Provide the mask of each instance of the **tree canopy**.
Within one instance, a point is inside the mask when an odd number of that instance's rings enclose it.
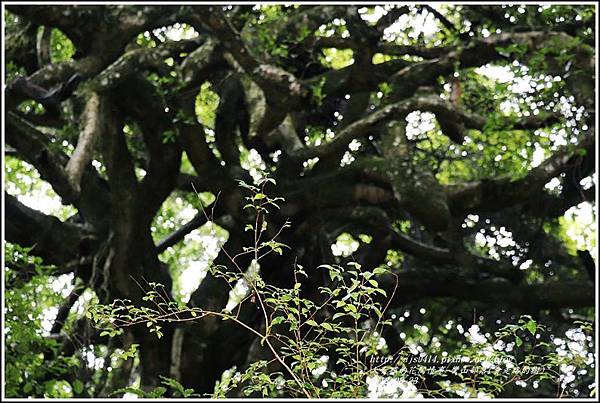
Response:
[[[449,5],[439,3],[396,5],[9,5],[5,5],[4,170],[5,397],[161,397],[590,397],[596,393],[594,340],[596,261],[595,5]],[[458,356],[460,366],[446,365]]]

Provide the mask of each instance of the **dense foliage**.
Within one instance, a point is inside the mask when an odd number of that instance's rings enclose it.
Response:
[[[137,5],[54,6],[8,5],[5,14],[4,274],[4,395],[8,397],[396,397],[587,397],[596,395],[594,286],[596,279],[595,8],[591,5],[435,5],[354,6],[328,5],[197,6]]]

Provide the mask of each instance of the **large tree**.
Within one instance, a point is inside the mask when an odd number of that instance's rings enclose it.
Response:
[[[277,181],[268,191],[286,200],[266,217],[266,237],[272,237],[289,220],[276,240],[289,246],[260,260],[260,275],[270,285],[294,287],[293,267],[309,268],[353,260],[370,269],[384,264],[398,275],[398,283],[381,280],[393,298],[387,315],[414,312],[406,321],[395,320],[385,339],[388,347],[401,345],[416,323],[424,323],[449,348],[458,343],[459,333],[442,332],[448,319],[491,329],[524,313],[548,322],[557,335],[576,319],[593,318],[595,266],[589,250],[568,231],[577,224],[564,213],[583,202],[594,203],[595,183],[594,6],[477,6],[413,5],[377,7],[343,6],[168,6],[164,5],[46,6],[6,5],[4,117],[8,193],[4,193],[6,241],[25,247],[61,274],[73,273],[74,291],[58,304],[58,314],[48,337],[58,341],[57,347],[45,352],[42,362],[85,356],[86,349],[104,346],[110,351],[138,344],[141,386],[148,391],[167,375],[199,393],[210,393],[227,368],[243,368],[256,359],[260,339],[229,321],[204,320],[164,324],[162,339],[136,325],[114,339],[101,334],[74,306],[80,294],[92,291],[101,304],[124,298],[142,306],[143,283],[162,283],[170,299],[178,299],[183,268],[193,259],[190,234],[210,228],[227,238],[212,264],[231,268],[230,258],[254,243],[253,215],[243,208],[247,191],[238,181],[250,184],[266,174]],[[105,395],[129,383],[133,360],[123,360],[94,370],[73,367],[64,379],[86,385],[74,388],[76,395]],[[221,311],[230,299],[230,288],[223,277],[209,271],[189,298],[188,306]],[[65,207],[63,218],[43,213],[24,203],[24,179],[47,182]],[[9,258],[10,289],[34,281],[38,274],[25,262]],[[255,330],[264,326],[263,318],[246,299],[239,314]],[[318,295],[318,287],[331,285],[331,278],[310,274],[302,288],[308,297]],[[22,395],[35,394],[22,378],[13,382]],[[235,261],[243,269],[252,263],[251,253]],[[513,394],[536,396],[535,389],[510,390]],[[346,246],[352,253],[339,253],[332,244]],[[113,365],[111,377],[96,375]],[[196,211],[183,223],[181,211]]]

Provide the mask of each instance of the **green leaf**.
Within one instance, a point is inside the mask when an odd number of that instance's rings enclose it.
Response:
[[[324,322],[325,323],[321,323],[321,327],[322,327],[327,330],[332,331],[333,331],[333,328],[331,324]]]
[[[355,312],[355,313],[357,312],[357,308],[353,305],[351,304],[347,304],[344,308],[346,311]]]
[[[386,291],[382,290],[384,289],[376,288],[375,291],[381,294],[385,297],[387,297],[387,295]]]
[[[530,320],[523,326],[533,335],[535,335],[537,328],[537,324],[535,321],[531,320]]]
[[[384,268],[380,267],[373,269],[373,274],[377,275],[382,274],[384,274],[388,272],[388,270]]]
[[[156,387],[155,389],[148,393],[148,397],[154,397],[156,398],[161,397],[165,394],[167,390],[165,387],[159,386],[160,387]]]
[[[518,336],[515,335],[515,342],[517,347],[520,347],[523,343],[522,339]]]
[[[347,265],[350,266],[354,267],[355,269],[360,270],[362,266],[359,263],[355,262],[348,262]]]
[[[334,320],[338,318],[346,315],[346,313],[339,312],[335,314],[334,314],[332,318],[332,320]]]
[[[80,394],[83,390],[84,386],[82,382],[79,380],[75,380],[72,384],[73,391],[77,394]]]

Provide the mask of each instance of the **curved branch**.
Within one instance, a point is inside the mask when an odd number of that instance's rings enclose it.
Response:
[[[175,137],[176,128],[173,122],[175,118],[174,108],[167,105],[158,91],[150,82],[142,78],[135,76],[126,83],[115,89],[114,93],[118,95],[118,103],[121,109],[134,119],[141,131],[148,156],[148,164],[144,167],[146,173],[140,184],[140,194],[144,202],[140,207],[140,214],[146,222],[150,222],[164,201],[176,186],[181,160],[182,150]]]
[[[12,112],[8,112],[6,116],[7,120],[6,141],[14,148],[29,162],[37,168],[42,178],[50,183],[58,195],[62,197],[65,202],[72,203],[77,200],[77,193],[69,180],[64,168],[63,168],[67,161],[66,155],[51,148],[50,143],[44,135],[27,122],[20,118]]]
[[[5,192],[5,212],[6,220],[5,225],[7,241],[27,247],[33,247],[31,253],[43,258],[45,263],[59,265],[66,263],[76,258],[83,247],[93,239],[93,235],[79,226],[66,222],[62,222],[56,217],[44,214],[36,210],[30,208],[19,202],[17,198]]]
[[[72,307],[76,303],[80,296],[85,290],[88,287],[81,281],[78,285],[76,285],[69,295],[60,307],[57,314],[50,331],[50,335],[55,335],[60,333],[65,324]]]
[[[170,69],[164,60],[172,56],[177,56],[182,52],[188,52],[199,46],[203,42],[201,37],[186,40],[166,42],[155,48],[141,48],[129,51],[125,53],[91,80],[88,85],[93,91],[102,92],[112,89],[125,82],[135,73],[147,69],[156,71],[163,76],[168,73]]]
[[[352,140],[358,138],[363,135],[371,128],[378,124],[392,119],[397,121],[402,119],[411,112],[415,110],[428,111],[435,113],[438,118],[450,122],[464,123],[470,127],[477,128],[482,128],[485,123],[485,119],[481,117],[456,108],[450,103],[434,96],[417,96],[392,104],[383,107],[373,112],[367,116],[351,124],[342,130],[329,142],[323,145],[314,147],[306,147],[298,150],[289,156],[290,160],[296,163],[304,161],[308,159],[317,157],[322,158],[330,154],[344,152]]]
[[[378,20],[375,26],[376,29],[382,36],[386,28],[393,24],[401,17],[406,14],[410,12],[410,6],[396,6],[388,12]]]
[[[99,225],[103,224],[108,204],[108,198],[106,186],[106,182],[98,176],[97,172],[89,164],[83,174],[81,193],[75,191],[63,166],[68,162],[68,156],[52,147],[50,142],[44,134],[40,132],[30,124],[17,116],[12,112],[8,112],[6,123],[6,141],[17,151],[20,156],[32,164],[38,171],[43,179],[49,182],[58,195],[63,199],[63,203],[73,203],[78,209],[86,220]]]
[[[106,107],[106,99],[95,93],[90,94],[85,106],[82,117],[83,121],[83,129],[78,138],[77,145],[65,169],[69,181],[75,193],[79,194],[81,190],[81,179],[86,166],[91,162],[96,142],[102,131],[104,131],[105,121],[104,110]]]
[[[73,84],[77,84],[81,78],[89,78],[96,74],[102,69],[104,61],[101,58],[93,56],[89,56],[78,60],[46,65],[27,77],[23,77],[19,76],[8,84],[5,89],[6,109],[10,111],[14,110],[23,100],[32,99],[54,108],[60,101],[64,100],[65,94],[69,95],[75,88],[67,88],[66,84],[69,79],[77,80]],[[67,89],[70,91],[65,91],[62,89]]]
[[[207,26],[216,34],[220,42],[233,59],[229,61],[236,70],[243,70],[261,87],[270,103],[285,109],[304,107],[312,102],[312,94],[307,87],[292,74],[278,67],[264,63],[257,59],[244,42],[240,35],[219,7],[215,6],[196,7],[196,12],[187,16],[187,20],[195,27]]]
[[[37,54],[38,66],[43,66],[47,65],[51,63],[51,50],[50,52],[51,44],[51,39],[52,29],[49,27],[43,27],[43,31],[41,35],[39,35],[36,46],[37,50]]]
[[[195,124],[179,123],[177,126],[180,137],[180,141],[193,167],[201,178],[203,183],[208,185],[205,189],[215,192],[228,189],[235,188],[236,184],[230,177],[225,168],[221,165],[208,145],[205,138],[204,129],[201,125]]]
[[[185,238],[186,235],[190,233],[194,230],[200,227],[207,222],[207,217],[203,214],[198,214],[191,220],[178,229],[159,241],[156,247],[156,251],[160,254],[168,248],[176,244]]]
[[[532,312],[540,309],[571,308],[589,307],[594,306],[594,285],[590,282],[552,282],[537,284],[526,284],[516,285],[505,279],[495,278],[484,280],[477,280],[460,277],[455,273],[448,275],[438,272],[427,277],[422,269],[410,272],[398,273],[398,286],[395,291],[395,297],[391,304],[399,306],[418,300],[426,298],[451,298],[463,301],[478,301],[505,307],[516,307]],[[378,280],[390,296],[397,281],[392,276],[387,276]]]
[[[451,210],[454,214],[464,214],[468,211],[496,211],[509,206],[525,202],[543,192],[543,186],[551,179],[573,167],[582,165],[595,159],[595,140],[593,135],[583,138],[577,146],[564,147],[555,153],[536,168],[531,169],[525,177],[513,181],[509,176],[483,180],[455,185],[451,185],[446,188]]]

